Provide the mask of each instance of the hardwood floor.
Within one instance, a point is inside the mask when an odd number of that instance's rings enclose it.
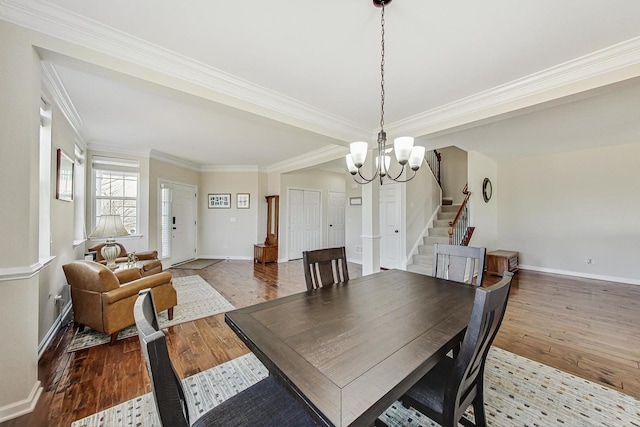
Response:
[[[576,278],[520,270],[515,276],[504,321],[494,344],[504,349],[640,398],[640,286]],[[150,391],[149,383],[136,337],[121,340],[113,346],[103,345],[71,353],[64,353],[74,331],[68,324],[59,334],[40,360],[39,375],[44,390],[34,413],[2,423],[0,427],[27,426],[69,426],[73,421]],[[261,265],[246,261],[226,261],[201,270],[170,269],[175,277],[199,274],[238,308],[306,290],[301,260],[286,263]],[[167,334],[172,359],[180,377],[189,376],[247,353],[248,349],[224,323],[224,316],[220,314],[168,328]],[[362,273],[359,265],[349,264],[350,277],[358,277]],[[485,286],[498,282],[499,276],[485,276]]]

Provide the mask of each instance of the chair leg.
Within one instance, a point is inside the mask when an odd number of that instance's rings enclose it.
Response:
[[[484,405],[482,395],[476,397],[476,398],[473,402],[474,413],[475,427],[486,427],[486,417]]]
[[[173,320],[174,312],[174,307],[172,307],[168,309],[168,318],[169,320]]]
[[[78,328],[78,332],[82,332],[84,330],[85,326],[85,325],[79,323],[74,321],[74,327],[76,327]]]
[[[119,333],[119,330],[118,332],[112,333],[109,345],[113,345],[117,342],[117,338]]]

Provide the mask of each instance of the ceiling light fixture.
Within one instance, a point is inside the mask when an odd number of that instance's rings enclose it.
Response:
[[[375,160],[375,174],[369,179],[362,176],[361,169],[366,159],[368,148],[367,142],[354,142],[350,144],[350,154],[346,154],[346,162],[349,171],[353,177],[354,181],[360,184],[367,184],[379,177],[381,185],[384,177],[395,182],[407,182],[414,178],[424,159],[425,147],[419,146],[414,146],[414,138],[406,136],[395,138],[393,147],[387,147],[386,134],[384,130],[384,113],[385,91],[384,69],[385,63],[385,6],[389,4],[392,0],[373,0],[373,4],[381,9],[381,63],[380,67],[381,79],[381,97],[380,130],[377,139],[378,153]],[[402,167],[399,173],[393,178],[389,173],[391,162],[390,153],[393,149],[398,162]],[[408,179],[400,179],[407,164],[413,173]]]

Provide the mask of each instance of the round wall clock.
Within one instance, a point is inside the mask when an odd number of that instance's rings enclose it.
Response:
[[[486,204],[491,198],[492,196],[492,186],[491,182],[488,177],[483,180],[482,190],[483,198]]]

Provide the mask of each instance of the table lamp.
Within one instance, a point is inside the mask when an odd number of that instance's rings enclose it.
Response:
[[[102,257],[107,261],[106,267],[112,270],[116,268],[115,260],[120,253],[120,248],[116,243],[114,237],[129,235],[125,228],[119,215],[101,215],[101,216],[97,225],[93,232],[87,237],[92,238],[106,238],[105,244],[101,250]]]

